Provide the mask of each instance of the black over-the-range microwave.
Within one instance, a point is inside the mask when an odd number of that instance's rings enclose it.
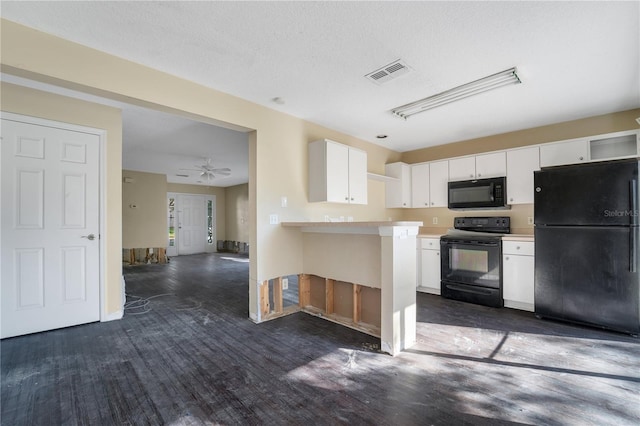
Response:
[[[448,208],[454,210],[487,209],[506,209],[510,208],[506,199],[506,177],[496,177],[492,178],[448,182]]]

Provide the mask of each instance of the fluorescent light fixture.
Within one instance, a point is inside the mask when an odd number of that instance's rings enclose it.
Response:
[[[466,98],[504,86],[522,83],[517,74],[516,68],[514,67],[454,88],[445,91],[435,95],[401,106],[390,110],[395,115],[405,119],[415,114]]]

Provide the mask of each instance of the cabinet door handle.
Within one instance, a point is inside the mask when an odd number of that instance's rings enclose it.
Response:
[[[583,156],[580,156],[579,159],[581,162],[583,160]]]
[[[509,258],[507,255],[505,258],[505,261],[508,261],[509,259]]]

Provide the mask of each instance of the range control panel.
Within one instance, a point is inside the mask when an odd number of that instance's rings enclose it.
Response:
[[[454,217],[454,229],[488,232],[503,233],[510,233],[510,217],[495,216],[497,217]]]

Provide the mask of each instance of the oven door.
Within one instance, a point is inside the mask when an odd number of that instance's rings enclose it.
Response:
[[[443,236],[441,240],[441,281],[497,289],[501,288],[502,277],[501,258],[501,242],[500,238],[452,237]]]

